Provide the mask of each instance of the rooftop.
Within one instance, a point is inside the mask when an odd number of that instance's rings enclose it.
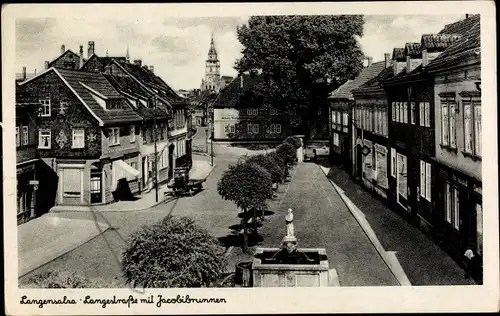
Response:
[[[329,99],[353,99],[352,91],[356,89],[368,81],[377,76],[385,69],[385,61],[374,63],[368,67],[363,68],[359,75],[353,80],[349,80],[335,90],[330,94]]]

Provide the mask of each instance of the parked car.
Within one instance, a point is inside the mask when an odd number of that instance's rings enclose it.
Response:
[[[329,146],[327,142],[307,142],[309,143],[305,146],[303,159],[304,161],[311,160],[316,160],[317,158],[324,157],[328,157],[329,155]]]

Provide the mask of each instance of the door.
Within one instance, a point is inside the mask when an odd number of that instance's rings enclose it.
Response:
[[[92,169],[91,171],[90,184],[90,195],[91,203],[102,203],[102,170],[98,169]]]
[[[63,204],[67,204],[71,205],[78,204],[83,204],[83,196],[82,192],[83,178],[83,173],[84,169],[78,168],[61,168],[62,180],[62,200]]]
[[[175,146],[172,143],[169,147],[168,160],[169,170],[168,175],[169,179],[173,178],[173,171],[175,166],[174,165],[174,156],[173,158]]]

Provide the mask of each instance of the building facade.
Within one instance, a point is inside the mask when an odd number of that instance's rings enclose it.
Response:
[[[252,88],[258,79],[258,74],[248,73],[244,73],[237,77],[219,93],[213,104],[213,133],[214,141],[241,142],[279,142],[286,138],[290,133],[290,120],[288,116],[274,108],[266,108],[262,107],[258,100],[254,99],[252,95]]]
[[[381,81],[393,72],[392,63],[389,54],[385,54],[385,61],[376,63],[377,67],[373,72],[372,78],[357,88],[352,91],[355,101],[353,112],[353,124],[352,133],[353,152],[352,163],[353,173],[357,179],[361,181],[366,188],[375,192],[386,199],[389,186],[389,175],[388,171],[389,159],[389,151],[388,104],[387,95],[381,85]]]
[[[474,254],[473,275],[478,280],[482,280],[483,230],[482,176],[481,85],[480,26],[480,15],[472,15],[461,21],[447,26],[440,35],[448,33],[462,35],[452,45],[430,63],[427,69],[434,79],[434,92],[433,99],[435,108],[432,114],[435,120],[435,157],[433,158],[434,174],[433,190],[436,201],[434,210],[437,228],[442,242],[454,257],[462,262],[466,250],[471,249]]]
[[[116,194],[119,180],[125,179],[132,189],[137,186],[139,171],[135,168],[139,163],[139,139],[138,134],[141,118],[135,114],[126,101],[109,83],[100,73],[95,73],[51,68],[43,73],[22,83],[21,86],[34,96],[42,104],[38,119],[37,149],[39,156],[57,175],[59,180],[55,202],[59,205],[86,205],[112,202],[117,198]]]
[[[58,179],[56,174],[49,169],[39,157],[37,150],[37,138],[38,130],[37,119],[40,106],[39,100],[35,98],[22,87],[16,84],[16,145],[17,215],[18,225],[26,222],[33,218],[40,216],[48,212],[50,208],[54,205]]]

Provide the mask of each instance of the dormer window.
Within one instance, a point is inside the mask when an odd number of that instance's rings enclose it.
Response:
[[[111,99],[107,100],[106,101],[106,108],[111,110],[114,109],[121,109],[121,100]]]

